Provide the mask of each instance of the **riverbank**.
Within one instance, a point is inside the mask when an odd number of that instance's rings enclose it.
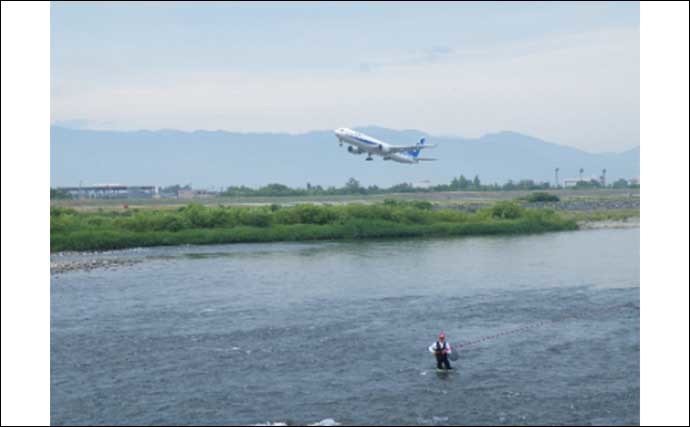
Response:
[[[354,204],[334,206],[300,205],[292,207],[282,207],[275,205],[260,207],[210,207],[191,205],[175,210],[128,210],[124,212],[81,212],[64,208],[51,208],[51,252],[106,250],[151,246],[289,241],[347,240],[405,237],[426,237],[536,233],[577,229],[576,220],[564,216],[550,209],[530,209],[511,202],[499,202],[471,213],[450,209],[434,210],[431,203],[423,201],[402,201],[388,200],[380,204],[368,205]]]
[[[108,270],[132,266],[140,261],[133,261],[131,256],[110,255],[106,252],[98,251],[86,251],[79,252],[70,250],[51,253],[51,275],[57,275],[70,272],[79,271]],[[628,210],[581,212],[561,212],[562,216],[574,220],[578,229],[583,230],[640,228],[639,210]]]

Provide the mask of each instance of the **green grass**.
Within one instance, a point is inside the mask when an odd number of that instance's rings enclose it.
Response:
[[[565,217],[549,209],[527,209],[511,202],[499,202],[472,214],[450,209],[433,210],[430,202],[389,200],[383,203],[367,205],[355,204],[333,206],[301,205],[290,207],[271,206],[253,207],[207,207],[193,204],[173,210],[133,209],[119,211],[81,212],[67,208],[51,208],[51,251],[66,251],[105,250],[144,246],[285,241],[343,240],[406,237],[427,237],[534,233],[577,229],[576,219]]]

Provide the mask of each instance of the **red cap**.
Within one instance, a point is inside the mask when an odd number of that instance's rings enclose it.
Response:
[[[443,332],[439,334],[439,339],[445,339],[445,335]]]

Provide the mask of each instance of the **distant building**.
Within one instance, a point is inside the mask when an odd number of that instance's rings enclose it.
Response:
[[[575,187],[580,181],[585,182],[585,180],[582,180],[578,178],[574,178],[569,179],[564,179],[563,182],[563,187],[566,188],[570,188]]]
[[[101,184],[100,185],[73,187],[58,187],[58,189],[68,193],[75,199],[85,198],[94,199],[112,199],[135,198],[142,199],[155,197],[157,194],[157,190],[155,186],[130,186],[118,184]]]
[[[639,186],[640,185],[640,181],[639,177],[635,177],[628,180],[628,184],[631,185],[635,185]]]

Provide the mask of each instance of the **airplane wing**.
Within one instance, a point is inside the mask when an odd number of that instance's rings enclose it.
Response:
[[[416,160],[419,161],[435,161],[439,159],[433,158],[429,158],[417,157]]]
[[[408,146],[392,146],[388,147],[388,153],[397,153],[407,151],[413,151],[419,149],[433,148],[437,145],[426,145],[416,144],[418,145]]]

